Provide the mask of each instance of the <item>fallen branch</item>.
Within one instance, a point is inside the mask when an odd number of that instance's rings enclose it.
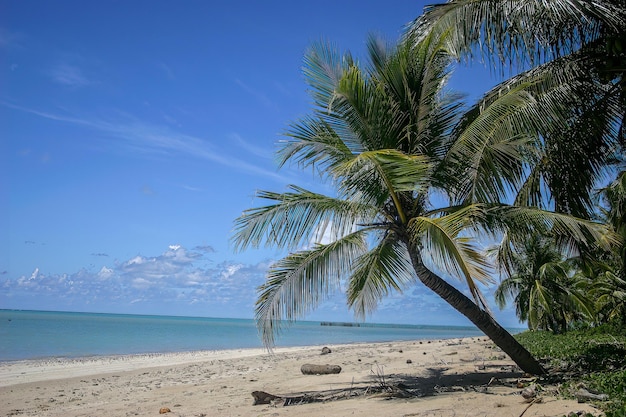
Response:
[[[385,388],[378,386],[369,386],[356,388],[352,386],[347,388],[309,393],[282,395],[276,395],[261,391],[255,391],[251,393],[254,399],[254,405],[267,404],[271,404],[277,406],[285,406],[298,405],[316,402],[325,402],[346,399],[360,396],[369,395],[384,396],[390,398],[406,398],[418,396],[400,386],[390,385]]]

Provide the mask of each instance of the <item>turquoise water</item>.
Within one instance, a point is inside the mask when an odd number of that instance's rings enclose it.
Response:
[[[262,347],[254,321],[249,319],[236,319],[84,313],[0,310],[0,361],[58,357],[75,357],[212,350]],[[285,347],[290,346],[325,345],[364,342],[380,342],[402,340],[437,339],[482,336],[482,332],[474,327],[362,324],[358,327],[306,321],[286,327],[277,340],[277,346]]]

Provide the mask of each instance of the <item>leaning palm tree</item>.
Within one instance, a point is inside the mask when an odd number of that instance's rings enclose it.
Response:
[[[419,40],[426,36],[446,37],[448,49],[459,62],[477,57],[502,70],[516,71],[532,68],[527,72],[522,72],[515,78],[520,79],[540,73],[556,76],[570,90],[555,103],[561,108],[561,122],[542,132],[541,153],[532,165],[527,185],[520,189],[519,203],[530,201],[548,206],[557,211],[590,218],[594,208],[590,193],[606,172],[604,168],[611,163],[615,154],[622,153],[626,142],[624,119],[626,112],[626,6],[625,0],[597,0],[593,1],[561,0],[452,0],[445,3],[428,6],[423,14],[410,25],[409,35]],[[500,94],[503,86],[498,86],[492,94]],[[563,103],[570,107],[566,113],[563,109]]]
[[[315,104],[312,115],[292,124],[278,153],[281,166],[291,161],[304,168],[315,170],[337,190],[330,197],[294,185],[285,193],[262,191],[256,194],[269,204],[247,210],[236,220],[233,242],[237,249],[266,245],[285,248],[291,253],[271,266],[259,293],[255,315],[264,342],[271,347],[281,325],[302,317],[346,281],[348,304],[361,319],[376,308],[378,302],[391,291],[422,283],[471,321],[511,357],[525,371],[539,375],[545,370],[492,316],[478,286],[492,280],[477,238],[483,234],[514,230],[520,233],[553,229],[572,239],[601,239],[602,229],[589,222],[528,207],[507,206],[499,201],[507,188],[521,181],[524,171],[523,157],[531,151],[532,137],[513,119],[517,108],[537,105],[519,84],[478,114],[461,118],[461,99],[445,90],[451,61],[442,38],[427,37],[415,46],[407,41],[392,49],[373,39],[369,43],[369,63],[365,66],[358,65],[349,54],[340,55],[327,45],[316,45],[305,58],[305,72]],[[467,295],[443,278],[444,274],[459,278],[467,287]],[[476,149],[474,135],[488,135],[490,139]]]

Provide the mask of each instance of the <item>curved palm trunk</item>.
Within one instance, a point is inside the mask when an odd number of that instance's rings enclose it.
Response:
[[[473,323],[500,348],[525,372],[536,375],[546,374],[545,370],[533,356],[506,330],[495,321],[492,316],[477,306],[473,301],[443,279],[435,274],[426,267],[415,250],[411,250],[410,255],[413,266],[421,282],[438,295]]]

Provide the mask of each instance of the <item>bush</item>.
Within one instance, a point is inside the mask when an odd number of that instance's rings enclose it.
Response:
[[[608,417],[626,417],[626,329],[618,327],[605,325],[599,327],[576,330],[557,335],[544,331],[529,331],[516,335],[517,339],[537,358],[543,362],[553,375],[561,376],[565,379],[564,384],[571,387],[581,383],[585,384],[589,390],[604,393],[609,396],[609,400],[605,402],[599,402],[595,404],[604,411]]]

